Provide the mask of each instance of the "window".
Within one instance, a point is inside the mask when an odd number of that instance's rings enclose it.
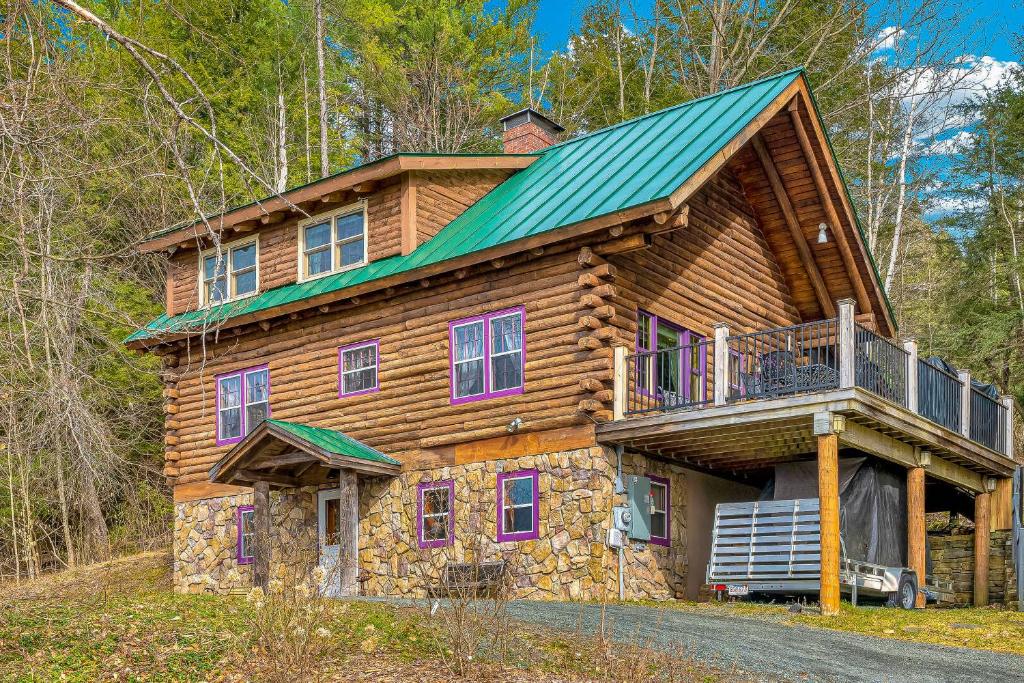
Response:
[[[339,397],[350,396],[373,392],[379,390],[379,378],[378,374],[379,360],[379,340],[374,340],[344,346],[339,349]]]
[[[498,542],[530,540],[539,538],[538,472],[533,469],[508,473],[500,473],[497,478],[499,520],[497,538]]]
[[[525,310],[521,307],[452,322],[450,325],[451,401],[457,403],[522,393],[524,386],[525,344],[523,327]]]
[[[668,478],[651,475],[647,475],[651,482],[652,507],[651,516],[650,539],[651,544],[666,546],[670,546],[670,522],[669,518],[670,504],[670,487]]]
[[[676,402],[701,402],[707,400],[707,351],[704,337],[644,311],[638,313],[637,353],[647,353],[647,362],[638,362],[637,382],[638,390],[648,395],[653,394],[656,398]],[[652,376],[655,386],[652,391]]]
[[[728,372],[729,394],[730,398],[744,397],[746,390],[745,377],[749,380],[749,368],[747,367],[746,358],[740,351],[733,349],[729,349],[729,365]]]
[[[239,565],[252,563],[254,554],[253,552],[255,535],[254,524],[254,508],[250,505],[243,505],[238,508],[237,513],[237,535],[236,560]]]
[[[367,261],[365,226],[365,202],[345,208],[333,214],[315,218],[300,225],[300,281],[349,269],[363,264]]]
[[[454,481],[448,480],[439,482],[421,483],[417,490],[418,504],[417,527],[418,544],[420,548],[442,547],[450,544],[454,536],[454,518],[452,511],[454,496]]]
[[[269,415],[269,371],[266,365],[217,376],[216,413],[216,445],[230,444],[239,441]]]
[[[204,251],[201,260],[202,300],[204,305],[213,305],[255,294],[258,288],[258,244],[256,238],[246,240],[223,246],[218,254],[217,249]]]

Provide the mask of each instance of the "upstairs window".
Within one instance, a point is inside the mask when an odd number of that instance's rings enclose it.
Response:
[[[236,558],[238,564],[240,565],[252,563],[254,555],[254,508],[250,505],[243,505],[238,508],[237,517],[237,535]]]
[[[219,252],[215,249],[204,251],[201,260],[202,300],[204,305],[213,305],[255,294],[258,288],[258,246],[256,237],[222,246]]]
[[[344,346],[339,349],[339,397],[357,395],[379,390],[379,340],[374,340]]]
[[[521,307],[457,321],[450,323],[451,402],[457,403],[522,393],[524,386],[525,351],[524,320],[524,311]]]
[[[270,415],[269,400],[269,369],[264,365],[217,376],[216,437],[217,445],[233,444],[239,441]]]
[[[300,279],[305,280],[335,272],[339,272],[363,265],[367,259],[365,204],[361,203],[331,214],[316,217],[300,225]]]

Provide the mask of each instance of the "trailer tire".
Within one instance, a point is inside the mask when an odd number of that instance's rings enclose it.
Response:
[[[916,602],[918,590],[916,579],[910,573],[903,573],[900,578],[897,591],[889,595],[888,602],[889,606],[908,610],[916,608]]]

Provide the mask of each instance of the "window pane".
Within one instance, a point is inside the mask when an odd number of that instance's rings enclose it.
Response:
[[[304,229],[304,247],[307,252],[317,247],[325,245],[329,243],[331,239],[330,223],[322,223],[317,225],[309,226]]]
[[[241,436],[241,408],[237,407],[219,411],[218,419],[221,439],[226,439],[235,438]]]
[[[522,341],[522,320],[519,314],[491,320],[491,353],[501,353],[521,349]]]
[[[246,374],[246,403],[258,402],[267,400],[269,391],[267,370],[262,370]]]
[[[344,239],[362,234],[363,230],[363,212],[337,217],[337,240],[340,241]]]
[[[363,258],[364,242],[362,239],[346,243],[341,246],[340,264],[342,267],[362,262]]]
[[[532,505],[533,499],[533,481],[532,477],[509,479],[504,481],[504,503],[506,506],[511,505]]]
[[[652,483],[651,488],[651,492],[654,504],[654,510],[663,511],[666,509],[666,490],[665,486],[657,483]]]
[[[682,344],[681,337],[681,333],[677,330],[659,323],[657,331],[657,350],[667,349],[677,347]]]
[[[477,395],[484,393],[484,363],[482,359],[456,364],[455,369],[456,397],[464,396]]]
[[[342,355],[343,359],[343,371],[351,371],[361,369],[376,365],[376,347],[371,345],[344,351]]]
[[[215,253],[204,258],[204,279],[208,280],[212,280],[216,277],[223,277],[226,273],[227,264],[226,263],[226,255],[222,254],[218,265],[218,258]]]
[[[207,303],[218,303],[227,300],[228,296],[227,291],[227,279],[222,277],[207,284]]]
[[[425,489],[423,492],[423,511],[424,515],[431,515],[447,513],[449,500],[449,489],[446,487],[441,488]]]
[[[424,517],[422,521],[423,529],[423,540],[428,541],[442,540],[447,538],[447,521],[446,517]]]
[[[255,265],[256,251],[256,245],[254,243],[233,249],[231,253],[232,264],[232,270],[236,271],[251,267]]]
[[[340,499],[329,499],[325,501],[325,537],[323,541],[326,546],[336,546],[340,544],[339,522],[340,522]]]
[[[504,522],[503,529],[504,533],[528,532],[533,530],[533,514],[532,507],[524,507],[520,508],[506,508],[504,514]]]
[[[221,410],[240,406],[241,402],[241,377],[238,375],[224,378],[219,381],[219,388],[220,392],[219,399],[219,407]]]
[[[246,432],[249,433],[263,421],[267,416],[268,403],[247,404],[246,408]]]
[[[480,358],[484,355],[483,336],[484,327],[482,321],[456,327],[454,332],[455,340],[455,348],[454,357],[456,361],[460,361],[469,359]]]
[[[376,368],[371,367],[366,369],[343,374],[343,387],[342,392],[346,394],[360,391],[364,391],[375,388],[377,384],[376,375]]]
[[[522,359],[520,353],[514,353],[491,358],[492,382],[491,391],[499,391],[522,386]]]
[[[311,276],[331,271],[331,252],[329,248],[321,251],[306,255],[307,263],[307,275]]]
[[[240,513],[240,525],[241,523],[240,538],[241,544],[238,552],[239,558],[247,558],[252,557],[252,539],[253,531],[252,527],[254,515],[253,510],[245,510]]]
[[[252,293],[256,291],[256,283],[257,279],[255,269],[242,274],[235,276],[235,281],[234,286],[235,292],[235,296],[241,296]]]
[[[666,512],[656,512],[651,515],[651,537],[666,539],[667,534],[666,529]]]
[[[638,350],[650,350],[651,330],[651,325],[652,321],[649,315],[641,313],[638,317]]]

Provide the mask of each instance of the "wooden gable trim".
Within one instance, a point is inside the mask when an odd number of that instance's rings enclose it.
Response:
[[[406,256],[412,253],[417,245],[417,175],[411,171],[402,175],[401,185],[400,216],[401,244],[401,255]]]

